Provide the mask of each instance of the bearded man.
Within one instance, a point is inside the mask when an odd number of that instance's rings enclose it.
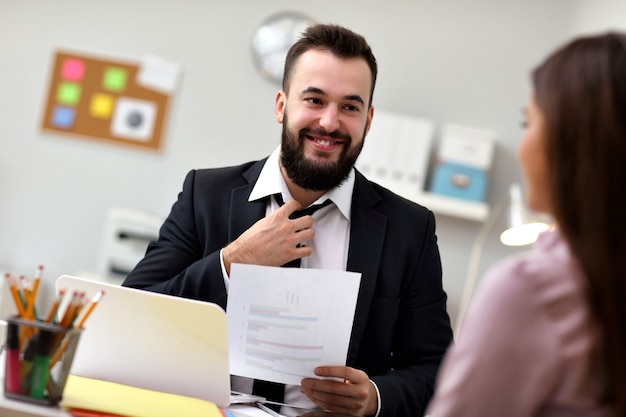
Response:
[[[377,72],[377,62],[364,37],[338,25],[316,25],[308,28],[287,53],[282,89],[275,98],[275,117],[282,126],[282,143],[268,158],[233,167],[189,171],[180,193],[160,231],[158,239],[150,244],[145,256],[125,280],[125,286],[216,303],[226,309],[230,268],[233,263],[281,266],[297,260],[301,268],[361,272],[361,282],[345,366],[319,366],[315,371],[318,378],[304,378],[299,386],[278,386],[278,397],[264,390],[268,382],[233,378],[232,387],[238,391],[259,393],[283,405],[281,414],[302,414],[302,408],[321,409],[344,415],[367,416],[421,416],[432,395],[436,372],[452,337],[443,283],[433,212],[368,180],[354,166],[375,113],[372,101]],[[309,215],[294,217],[294,212],[319,205],[320,209]],[[295,405],[301,409],[294,411],[287,405]]]

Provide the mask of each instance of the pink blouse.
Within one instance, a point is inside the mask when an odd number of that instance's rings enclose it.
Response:
[[[485,417],[558,416],[609,416],[605,408],[599,406],[599,391],[601,375],[597,367],[592,366],[591,350],[596,342],[595,329],[585,297],[585,280],[580,267],[570,252],[569,247],[558,231],[551,231],[541,235],[533,250],[499,262],[487,272],[465,317],[460,337],[447,353],[438,376],[435,394],[427,410],[428,417],[475,416]]]

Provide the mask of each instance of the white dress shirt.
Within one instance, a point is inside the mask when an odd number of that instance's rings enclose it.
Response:
[[[338,187],[326,193],[312,204],[317,204],[329,199],[334,203],[313,213],[315,234],[312,240],[303,243],[311,247],[313,252],[311,256],[302,258],[301,267],[308,268],[338,270],[346,271],[349,244],[351,204],[355,178],[354,170],[352,170],[344,182]],[[256,201],[281,192],[285,202],[293,199],[281,174],[279,161],[280,151],[280,145],[268,158],[247,201]],[[280,207],[272,197],[267,203],[266,216]],[[228,288],[228,278],[222,259],[222,269],[227,290]]]
[[[315,235],[313,239],[302,243],[312,248],[312,255],[301,259],[301,268],[309,268],[346,271],[350,233],[350,220],[352,197],[355,180],[354,168],[348,176],[342,184],[326,193],[312,204],[319,204],[330,198],[333,203],[313,213]],[[275,194],[281,193],[285,202],[293,199],[288,189],[280,170],[280,146],[278,146],[268,158],[248,199],[249,202],[267,198]],[[293,385],[286,385],[284,403],[306,408],[316,408],[315,404],[300,392],[299,386]],[[252,391],[253,379],[233,376],[231,380],[233,390],[248,393]],[[274,198],[269,198],[266,210],[266,217],[280,206]],[[299,415],[303,412],[283,406],[280,413],[286,415]],[[227,290],[229,281],[222,259],[222,269]]]

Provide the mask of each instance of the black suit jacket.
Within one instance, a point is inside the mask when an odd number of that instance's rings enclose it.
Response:
[[[442,274],[433,214],[425,208],[407,200],[368,180],[357,171],[352,203],[351,226],[347,270],[361,273],[362,277],[347,358],[347,365],[365,371],[378,386],[381,398],[381,417],[392,416],[416,417],[422,415],[433,392],[436,374],[442,357],[453,337],[446,309],[446,295],[442,288]],[[248,202],[248,198],[266,159],[233,167],[189,171],[176,202],[161,228],[158,240],[150,244],[145,257],[126,278],[123,285],[184,297],[214,302],[226,309],[227,295],[220,266],[219,251],[265,215],[266,201]]]

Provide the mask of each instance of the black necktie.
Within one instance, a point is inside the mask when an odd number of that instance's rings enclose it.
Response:
[[[304,209],[295,211],[289,216],[292,220],[306,215],[311,215],[315,212],[328,205],[332,203],[331,199],[326,199],[324,202],[312,205]],[[285,204],[281,193],[279,193],[274,195],[275,198],[280,207]]]
[[[290,219],[295,219],[307,215],[311,215],[315,212],[332,203],[331,199],[327,199],[323,202],[318,204],[312,205],[304,209],[295,211],[290,215]],[[281,266],[286,267],[300,268],[301,264],[301,259],[299,258],[291,261]],[[275,199],[281,207],[284,203],[282,196],[283,195],[279,193],[274,195]]]
[[[283,403],[285,386],[284,384],[260,380],[254,380],[253,389],[252,394],[264,397],[268,400],[279,403]],[[290,216],[291,220],[297,218],[307,215],[311,215],[316,211],[332,203],[331,199],[327,199],[323,203],[315,204],[304,209],[293,212]],[[282,267],[300,268],[301,263],[301,259],[299,258],[282,265]],[[274,197],[281,207],[284,203],[281,193],[274,195]],[[267,406],[275,411],[279,412],[281,406],[274,404],[265,404]]]

